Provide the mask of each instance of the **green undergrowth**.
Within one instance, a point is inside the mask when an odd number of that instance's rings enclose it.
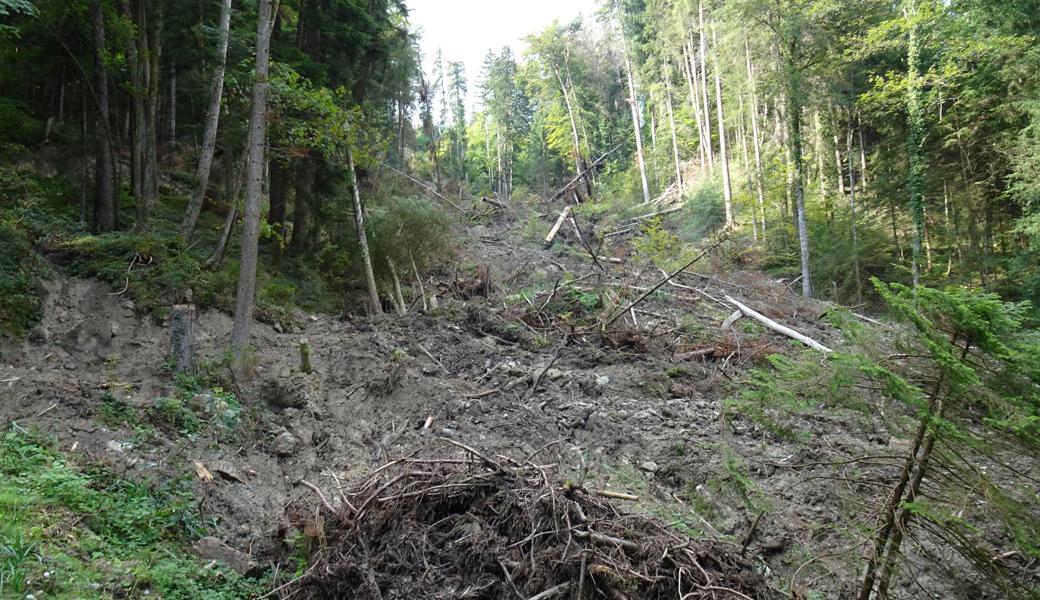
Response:
[[[35,175],[30,164],[28,150],[16,144],[0,144],[0,156],[6,157],[9,163],[0,165],[0,300],[0,335],[23,335],[42,318],[41,298],[42,292],[42,280],[49,272],[48,264],[39,256],[39,249],[59,231],[79,231],[78,219],[61,206],[61,199],[71,193],[72,187],[69,181],[61,177],[41,178]]]
[[[15,425],[0,440],[0,598],[36,597],[75,600],[111,598],[161,598],[165,600],[226,600],[254,597],[264,590],[263,582],[242,577],[228,568],[206,565],[187,551],[187,546],[210,530],[213,524],[199,512],[197,501],[184,480],[165,482],[127,480],[107,467],[82,463],[57,451],[48,436]]]

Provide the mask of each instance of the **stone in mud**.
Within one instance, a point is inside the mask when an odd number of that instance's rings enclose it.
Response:
[[[246,482],[245,478],[240,473],[235,465],[227,461],[216,461],[210,465],[210,471],[217,474],[223,479],[241,484]]]
[[[564,377],[564,373],[559,369],[551,368],[546,371],[545,375],[549,380],[556,381]]]
[[[277,455],[283,457],[288,457],[295,453],[298,445],[298,439],[290,433],[286,431],[275,437],[271,447],[272,451]]]
[[[659,465],[652,461],[643,461],[639,466],[640,470],[650,473],[656,473],[659,469]]]
[[[306,407],[314,392],[313,383],[309,378],[299,373],[291,373],[287,375],[280,374],[278,377],[265,380],[261,385],[261,398],[270,406],[281,409]]]
[[[193,547],[193,551],[202,559],[215,561],[225,564],[243,576],[259,574],[259,565],[246,554],[229,546],[215,537],[207,536],[199,540]]]

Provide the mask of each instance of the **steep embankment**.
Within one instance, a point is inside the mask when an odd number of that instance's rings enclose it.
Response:
[[[730,294],[835,349],[847,345],[845,335],[822,317],[835,307],[798,298],[785,286],[753,273],[680,275],[603,331],[591,325],[662,280],[660,270],[627,256],[626,244],[617,245],[611,258],[593,261],[576,245],[561,243],[552,251],[522,232],[528,224],[515,214],[496,214],[467,231],[455,264],[423,287],[439,296],[438,308],[376,318],[296,314],[292,323],[254,326],[256,378],[236,382],[223,362],[232,323],[227,315],[209,311],[200,318],[200,351],[204,368],[200,376],[174,378],[167,370],[168,328],[134,312],[133,301],[96,281],[58,277],[47,283],[44,320],[24,341],[2,348],[0,421],[53,434],[56,448],[75,464],[104,463],[132,480],[170,481],[188,478],[202,516],[216,524],[211,533],[233,547],[200,548],[207,558],[276,563],[325,539],[315,524],[316,486],[337,507],[350,502],[339,490],[394,458],[413,456],[464,457],[448,439],[490,456],[552,464],[553,475],[589,488],[639,495],[639,501],[619,503],[662,519],[676,531],[730,540],[745,551],[775,588],[814,589],[829,595],[847,589],[858,568],[847,561],[850,532],[872,514],[856,506],[860,494],[876,494],[876,484],[836,471],[835,456],[889,454],[893,445],[878,415],[813,404],[826,380],[819,354],[746,320],[723,324],[735,309],[722,298]],[[789,401],[801,405],[811,437],[792,437],[775,414],[736,411],[748,392],[770,393],[764,366],[768,355],[785,357],[784,368],[806,372]],[[300,373],[297,346],[302,337],[311,345],[315,373]],[[719,255],[698,264],[709,272],[724,261]],[[804,573],[831,574],[807,584]]]

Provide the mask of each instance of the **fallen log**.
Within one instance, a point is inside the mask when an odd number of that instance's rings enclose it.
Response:
[[[552,246],[557,235],[564,222],[570,217],[571,211],[571,206],[567,205],[563,210],[554,225],[545,239],[544,246],[547,249]]]
[[[802,343],[816,350],[826,353],[832,353],[833,350],[806,336],[790,328],[780,324],[750,308],[727,295],[724,298],[746,316],[755,320],[770,329]]]
[[[668,215],[682,210],[683,206],[680,205],[661,210],[631,218],[626,220],[626,226],[641,222],[655,217]]]

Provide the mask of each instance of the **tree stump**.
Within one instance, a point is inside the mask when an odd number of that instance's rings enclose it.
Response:
[[[191,304],[174,305],[169,316],[171,339],[171,353],[174,363],[175,373],[193,373],[196,369],[195,355],[197,331],[197,311],[195,305]]]
[[[299,339],[299,347],[301,371],[306,374],[311,374],[313,371],[310,358],[310,344],[306,338]]]

